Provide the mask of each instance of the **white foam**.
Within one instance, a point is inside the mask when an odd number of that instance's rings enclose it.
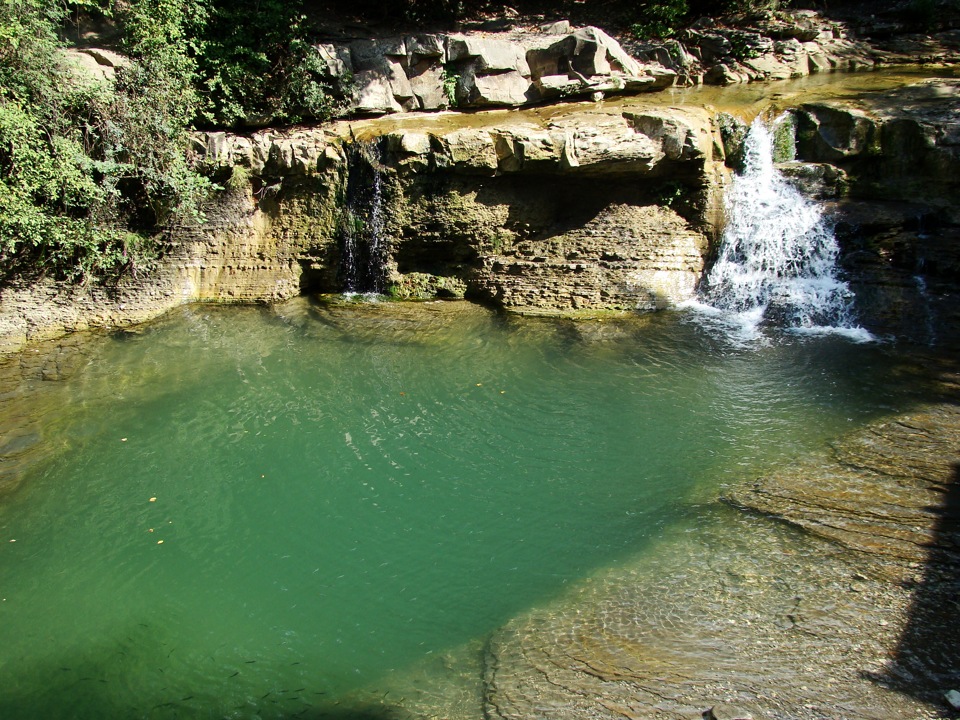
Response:
[[[831,227],[819,206],[801,195],[776,168],[773,161],[773,134],[761,118],[753,122],[745,142],[746,161],[743,173],[735,178],[725,200],[727,221],[718,258],[705,280],[700,303],[726,315],[730,324],[741,334],[748,331],[761,335],[762,324],[775,322],[789,330],[813,334],[825,334],[826,329],[860,342],[870,334],[852,322],[853,292],[838,276],[836,261],[839,250]]]

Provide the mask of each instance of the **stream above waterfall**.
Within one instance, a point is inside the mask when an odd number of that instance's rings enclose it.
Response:
[[[533,106],[517,109],[476,111],[468,113],[447,111],[436,113],[401,113],[383,117],[337,122],[330,129],[345,137],[352,135],[359,139],[367,139],[399,130],[420,129],[426,132],[442,132],[456,129],[494,126],[508,120],[512,123],[525,122],[544,124],[574,113],[593,112],[602,114],[669,106],[709,107],[719,112],[727,112],[748,122],[761,113],[778,112],[805,102],[821,102],[833,100],[853,100],[866,94],[882,92],[924,79],[936,77],[955,78],[958,74],[958,68],[930,66],[880,69],[867,72],[846,73],[840,72],[815,74],[792,80],[724,86],[673,87],[654,93],[607,98],[600,102],[585,101]]]

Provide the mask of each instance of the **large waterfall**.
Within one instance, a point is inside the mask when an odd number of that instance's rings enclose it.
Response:
[[[719,315],[751,333],[756,333],[761,324],[772,323],[792,330],[806,332],[840,332],[859,340],[869,339],[869,333],[853,324],[852,309],[853,295],[847,284],[838,278],[836,264],[838,247],[831,228],[818,205],[801,195],[773,165],[773,131],[760,117],[752,123],[745,142],[745,162],[743,172],[735,177],[725,199],[727,222],[717,260],[706,278],[701,293],[702,308]]]

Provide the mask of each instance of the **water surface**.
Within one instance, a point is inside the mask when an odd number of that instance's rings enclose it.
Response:
[[[316,717],[347,712],[363,693],[402,709],[412,675],[421,686],[449,689],[465,676],[466,686],[477,687],[483,638],[518,613],[552,598],[601,568],[641,556],[665,531],[696,524],[692,507],[716,496],[719,488],[790,461],[907,400],[888,350],[832,338],[789,338],[745,349],[706,332],[681,313],[583,323],[511,319],[467,304],[320,304],[299,300],[274,308],[187,307],[141,330],[90,342],[80,371],[51,389],[57,409],[40,423],[47,454],[30,469],[20,489],[0,505],[0,718]]]

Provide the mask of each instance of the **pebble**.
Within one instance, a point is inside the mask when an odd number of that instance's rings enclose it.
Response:
[[[723,703],[714,706],[702,713],[703,720],[754,720],[753,714],[733,705]]]
[[[944,695],[945,699],[948,704],[953,710],[960,711],[960,691],[954,690],[948,690]]]

